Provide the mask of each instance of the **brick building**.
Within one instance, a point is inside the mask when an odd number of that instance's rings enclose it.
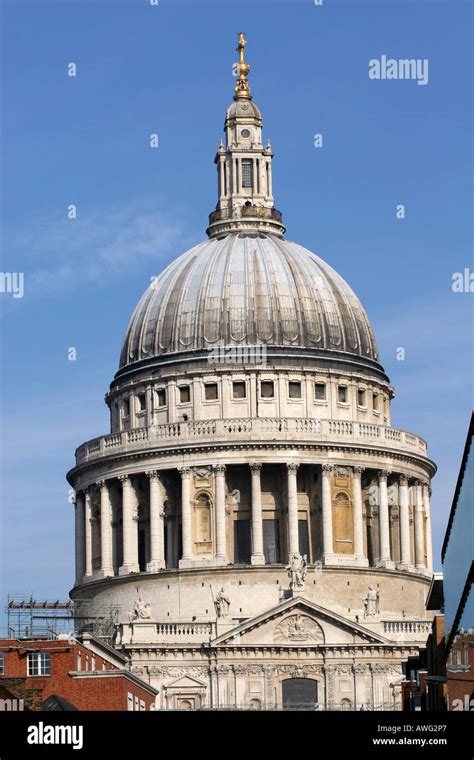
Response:
[[[22,638],[14,639],[0,639],[0,705],[5,709],[46,710],[50,709],[105,710],[153,710],[158,691],[128,670],[128,658],[91,635],[84,634],[80,637],[59,637],[51,640]]]

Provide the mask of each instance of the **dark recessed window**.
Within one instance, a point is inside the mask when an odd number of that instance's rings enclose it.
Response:
[[[347,387],[345,386],[338,386],[338,401],[341,403],[346,403],[347,401]]]
[[[361,406],[365,406],[365,390],[361,389],[358,389],[358,405]]]
[[[297,381],[290,381],[289,384],[289,398],[296,399],[301,399],[301,382]]]
[[[233,399],[242,399],[246,398],[246,385],[245,381],[233,381]]]
[[[261,388],[261,398],[274,398],[274,381],[261,381],[260,390]]]
[[[326,398],[326,384],[322,383],[315,383],[315,399],[318,400],[325,400]]]
[[[218,387],[217,383],[206,383],[205,386],[205,399],[208,400],[217,400],[218,398]]]
[[[373,410],[375,411],[379,411],[379,398],[378,394],[374,393],[373,396]]]
[[[242,188],[252,188],[252,160],[242,160]]]
[[[144,411],[146,407],[146,403],[145,394],[143,393],[137,395],[137,399],[138,411]]]
[[[130,403],[128,398],[123,400],[123,406],[124,416],[128,417],[130,413]]]
[[[186,385],[179,387],[180,399],[180,403],[189,403],[190,401],[190,386]]]
[[[242,137],[245,138],[249,138],[250,136],[250,131],[247,129],[242,129],[241,134]]]
[[[157,397],[158,405],[159,407],[167,405],[166,404],[166,390],[167,389],[163,388],[157,390]]]
[[[4,673],[4,652],[0,652],[0,675],[3,675]]]

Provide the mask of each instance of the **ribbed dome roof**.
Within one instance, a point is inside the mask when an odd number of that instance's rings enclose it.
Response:
[[[121,368],[136,362],[177,352],[201,351],[219,344],[265,343],[269,346],[309,348],[352,355],[375,361],[378,357],[376,342],[367,316],[360,302],[350,287],[330,266],[304,247],[272,235],[232,233],[222,239],[214,238],[195,246],[172,262],[145,292],[132,315],[123,344],[120,362]]]

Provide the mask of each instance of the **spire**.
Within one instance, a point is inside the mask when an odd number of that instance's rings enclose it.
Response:
[[[251,99],[251,94],[247,76],[250,71],[250,65],[246,63],[244,59],[245,51],[245,46],[247,43],[243,32],[240,32],[238,36],[238,45],[236,50],[239,54],[239,61],[236,65],[237,79],[237,83],[235,87],[234,101],[240,98],[246,98]]]
[[[270,143],[263,147],[262,138],[262,119],[260,110],[252,100],[247,76],[251,66],[245,62],[245,46],[247,42],[242,31],[238,35],[238,46],[239,60],[234,66],[234,72],[238,75],[233,102],[227,110],[224,128],[226,140],[219,145],[215,159],[218,175],[218,200],[215,211],[210,214],[207,234],[211,237],[237,231],[261,232],[281,235],[285,232],[281,212],[275,209],[272,187],[272,162],[273,156]]]

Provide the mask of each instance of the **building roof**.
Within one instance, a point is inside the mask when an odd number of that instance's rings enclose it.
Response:
[[[120,367],[124,368],[135,363],[183,352],[201,352],[219,345],[262,344],[272,347],[313,349],[336,358],[348,355],[373,362],[380,370],[376,341],[366,312],[351,288],[328,264],[304,247],[275,235],[236,233],[220,238],[210,239],[192,248],[173,261],[149,287],[137,305],[127,329],[121,353]]]

